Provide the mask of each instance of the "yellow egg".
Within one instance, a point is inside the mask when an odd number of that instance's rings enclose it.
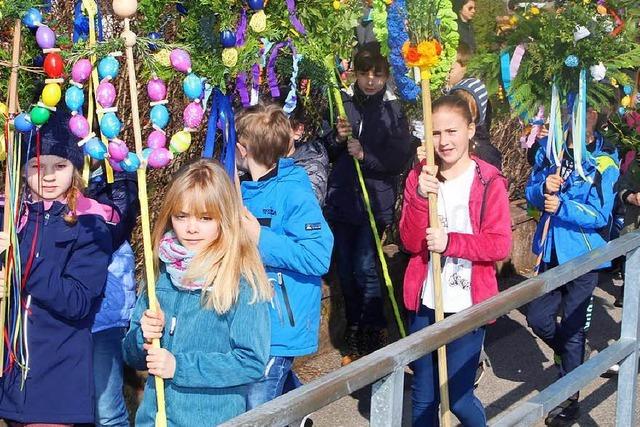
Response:
[[[341,6],[341,2],[338,0],[334,0],[332,4],[332,5],[335,10],[339,10]]]
[[[184,152],[188,149],[191,144],[191,135],[189,132],[182,130],[184,131],[180,131],[173,135],[170,141],[170,146],[171,150],[175,153],[180,153]]]
[[[42,100],[45,105],[49,107],[55,107],[61,99],[61,89],[59,84],[55,83],[50,83],[44,86],[42,93]]]
[[[621,101],[621,105],[626,108],[631,104],[631,99],[629,95],[623,97]]]
[[[8,116],[8,108],[5,103],[0,102],[0,115],[4,116]]]

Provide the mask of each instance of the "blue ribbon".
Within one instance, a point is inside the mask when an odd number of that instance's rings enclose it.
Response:
[[[221,156],[221,162],[229,176],[233,179],[235,172],[235,157],[236,137],[234,115],[230,95],[224,95],[217,87],[214,91],[212,104],[208,122],[208,126],[202,156],[206,158],[213,158],[215,151],[215,145],[219,121],[222,134],[223,146]]]
[[[83,41],[88,39],[89,33],[89,21],[88,17],[82,13],[82,0],[77,0],[74,10],[73,35],[73,42]],[[97,9],[96,19],[97,37],[98,41],[102,41],[103,37],[102,18],[99,6]]]

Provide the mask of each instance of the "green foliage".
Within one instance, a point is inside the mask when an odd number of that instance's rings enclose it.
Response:
[[[501,16],[506,14],[505,2],[492,0],[476,0],[476,14],[472,22],[474,30],[478,53],[484,53],[494,51],[497,38],[496,33],[496,17]]]

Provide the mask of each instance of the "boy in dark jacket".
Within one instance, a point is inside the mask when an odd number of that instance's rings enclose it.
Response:
[[[360,163],[379,234],[392,223],[397,193],[398,177],[407,166],[411,155],[411,139],[407,121],[399,102],[386,86],[389,75],[388,61],[375,50],[363,49],[355,56],[354,63],[357,81],[347,93],[342,93],[347,119],[338,121],[337,128],[325,134],[324,138],[333,166],[329,179],[325,211],[335,236],[335,254],[339,278],[345,301],[347,322],[346,348],[342,364],[349,363],[360,355],[371,352],[386,342],[386,327],[374,241],[354,164],[354,158]]]

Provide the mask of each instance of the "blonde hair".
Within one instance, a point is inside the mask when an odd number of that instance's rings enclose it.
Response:
[[[201,159],[183,167],[175,176],[164,198],[165,200],[156,220],[153,233],[154,262],[157,274],[159,267],[158,249],[164,234],[172,228],[171,217],[182,211],[199,216],[206,214],[219,222],[220,230],[218,238],[193,258],[185,275],[186,280],[203,280],[205,287],[210,287],[209,292],[202,292],[202,304],[208,309],[213,309],[220,314],[226,313],[238,300],[241,278],[245,279],[253,291],[252,303],[258,301],[268,301],[272,295],[272,288],[269,282],[256,245],[242,226],[243,207],[239,196],[230,179],[222,167],[217,162],[207,159]]]
[[[286,157],[290,149],[291,139],[291,126],[289,120],[280,106],[273,104],[267,105],[259,104],[244,110],[238,114],[236,121],[237,141],[247,149],[253,159],[262,166],[270,167],[276,164],[281,157]]]
[[[70,225],[75,225],[77,222],[76,208],[79,195],[83,194],[84,188],[85,188],[84,181],[79,171],[74,167],[72,182],[70,188],[67,190],[66,195],[67,204],[69,211],[65,214],[63,218],[66,223]]]

